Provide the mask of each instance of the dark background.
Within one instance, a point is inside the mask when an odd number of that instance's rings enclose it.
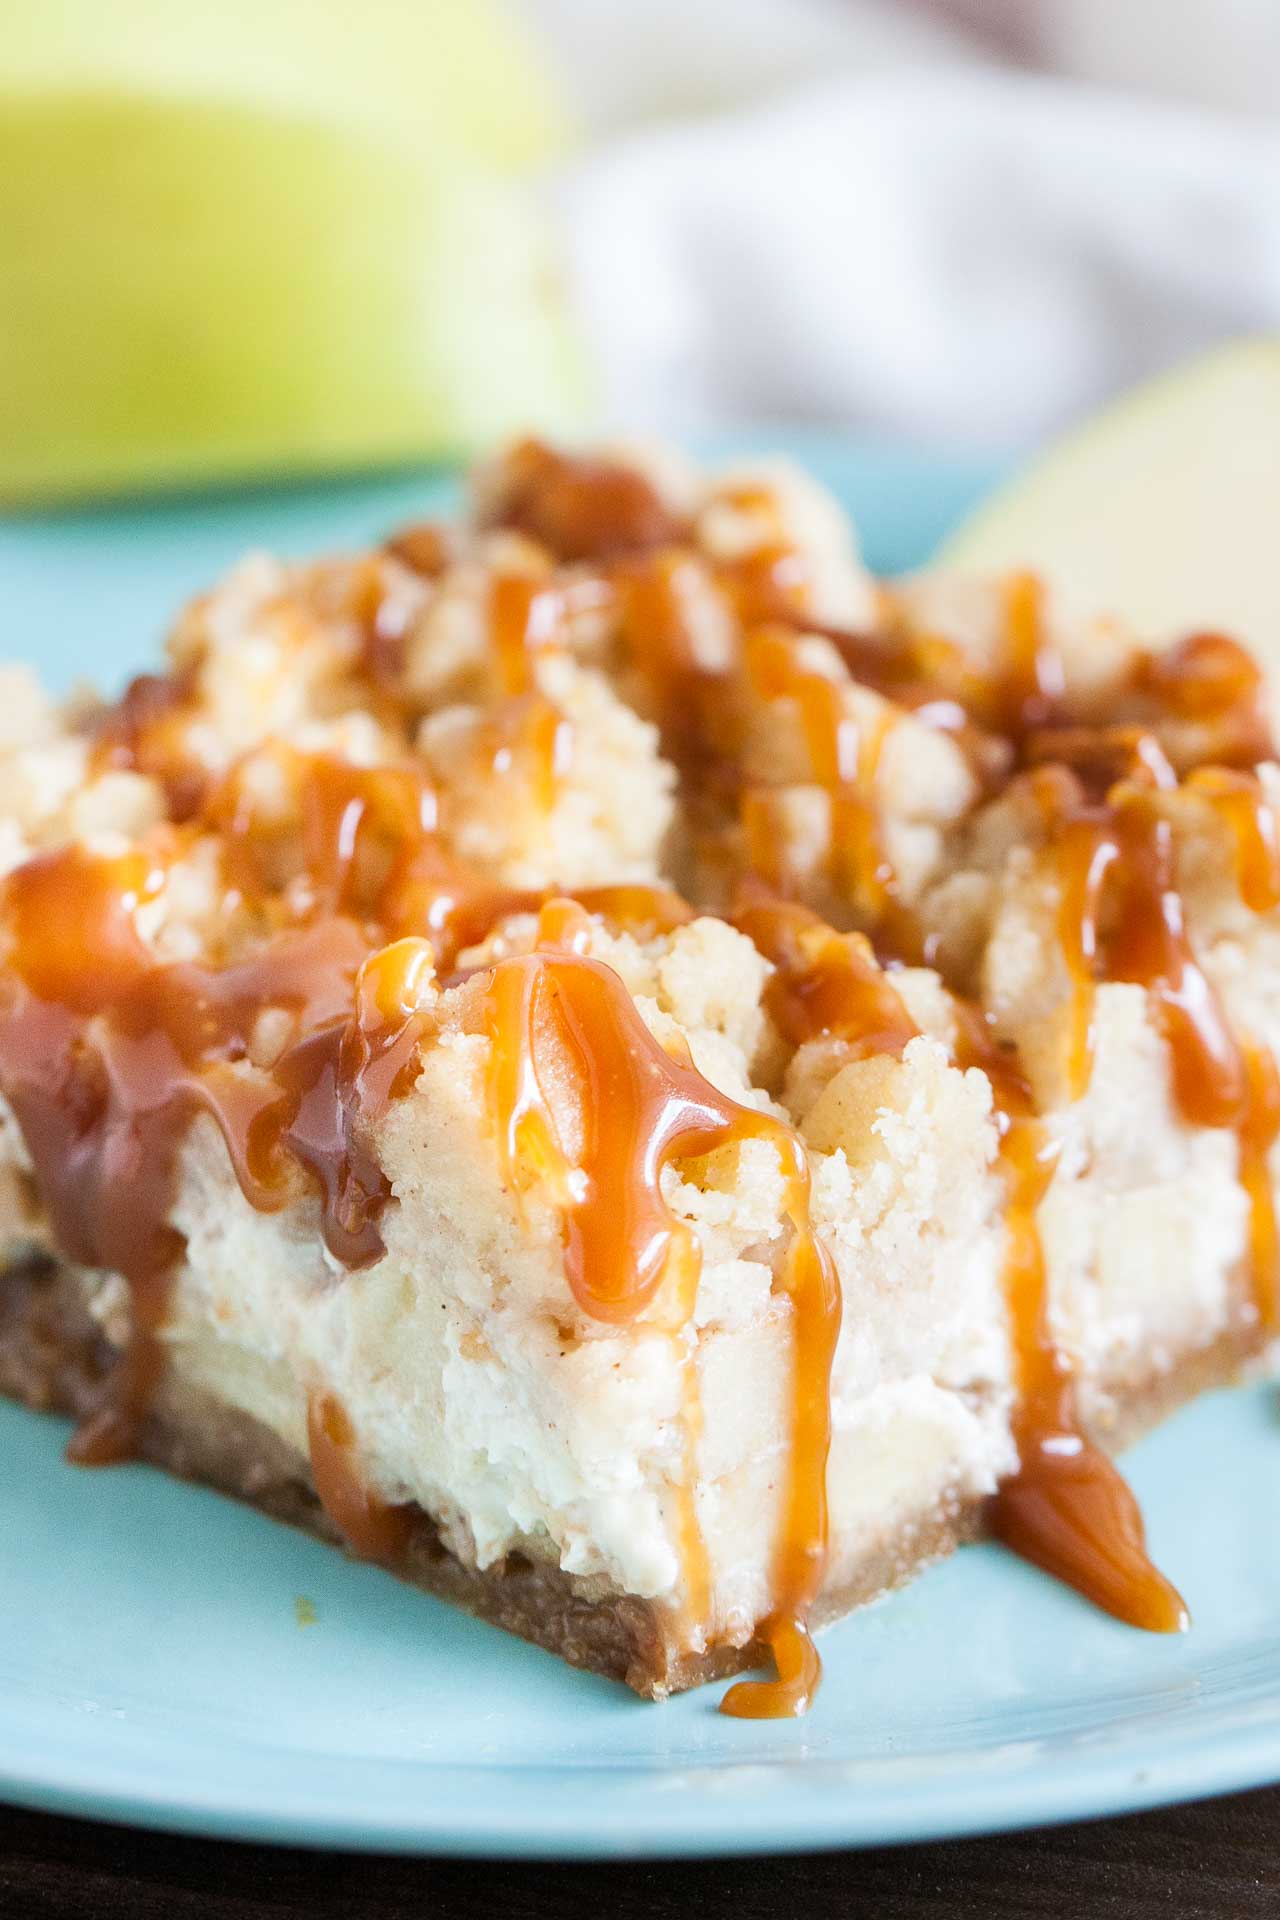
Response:
[[[293,1916],[420,1920],[435,1913],[484,1916],[484,1920],[624,1920],[694,1914],[706,1920],[895,1920],[897,1916],[1035,1920],[1119,1920],[1247,1920],[1280,1914],[1280,1787],[1178,1809],[1021,1835],[897,1849],[724,1862],[654,1862],[596,1868],[439,1861],[290,1851],[170,1838],[0,1808],[0,1918],[15,1920],[288,1920]]]

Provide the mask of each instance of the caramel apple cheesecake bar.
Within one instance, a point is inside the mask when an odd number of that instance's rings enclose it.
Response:
[[[138,1456],[226,1489],[650,1697],[763,1664],[722,1702],[739,1715],[802,1711],[820,1673],[811,1631],[985,1529],[1135,1626],[1183,1626],[1182,1601],[1146,1556],[1140,1515],[1109,1455],[1135,1429],[1264,1352],[1276,1325],[1275,1139],[1280,1129],[1280,785],[1262,676],[1230,638],[1204,633],[1140,636],[1075,612],[1038,579],[872,581],[837,505],[785,465],[699,472],[670,453],[619,446],[586,456],[524,441],[477,472],[461,517],[406,526],[376,552],[300,565],[255,555],[178,617],[163,672],[136,680],[116,703],[51,702],[22,668],[7,670],[0,707],[0,1388],[76,1418],[70,1457],[85,1466]]]

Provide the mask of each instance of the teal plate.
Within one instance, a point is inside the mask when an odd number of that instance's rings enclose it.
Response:
[[[1159,1561],[1187,1596],[1195,1626],[1181,1639],[1141,1636],[989,1545],[970,1549],[824,1635],[825,1686],[805,1722],[749,1724],[718,1715],[714,1687],[654,1708],[223,1499],[134,1466],[91,1475],[63,1465],[64,1424],[0,1405],[0,1797],[44,1808],[205,1834],[374,1849],[580,1858],[755,1852],[919,1839],[1118,1812],[1280,1779],[1280,1422],[1268,1388],[1205,1397],[1136,1449],[1127,1462]],[[415,508],[439,485],[418,478],[12,521],[0,527],[0,652],[36,658],[56,683],[84,673],[108,683],[151,657],[172,606],[252,544],[296,552],[360,542]],[[791,436],[788,443],[843,494],[860,519],[872,563],[887,570],[913,563],[993,476],[991,467]]]

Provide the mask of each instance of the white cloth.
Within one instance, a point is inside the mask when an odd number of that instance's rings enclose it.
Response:
[[[814,422],[993,447],[1028,441],[1136,379],[1233,334],[1280,327],[1280,114],[1256,111],[1266,72],[1280,89],[1280,4],[1238,0],[1104,0],[1136,32],[1154,4],[1168,30],[1155,81],[1166,91],[1194,92],[1196,49],[1188,24],[1248,29],[1251,68],[1230,111],[1230,64],[1200,49],[1210,107],[1130,91],[1141,64],[1130,32],[1107,49],[1104,16],[1087,0],[1044,9],[1041,52],[1083,79],[1041,76],[1009,64],[1025,47],[1025,24],[1000,47],[954,25],[982,15],[984,0],[951,0],[949,21],[882,0],[734,0],[728,13],[714,0],[662,0],[616,9],[611,0],[530,0],[590,115],[595,139],[556,187],[572,294],[601,376],[605,412],[618,427],[684,431],[746,420]],[[1109,64],[1127,85],[1103,87]]]

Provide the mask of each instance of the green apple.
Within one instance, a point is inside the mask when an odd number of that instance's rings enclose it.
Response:
[[[40,97],[51,93],[144,96],[155,101],[197,100],[378,129],[431,153],[456,151],[486,165],[520,168],[545,160],[564,146],[566,118],[538,53],[500,0],[37,0],[0,0],[0,86]]]
[[[1060,581],[1081,604],[1119,613],[1150,633],[1216,627],[1239,637],[1280,667],[1280,337],[1245,340],[1147,384],[1072,433],[982,507],[943,547],[938,564],[975,572],[1029,565]]]
[[[579,415],[582,384],[543,234],[517,172],[555,149],[559,123],[486,6],[370,0],[346,10],[322,0],[223,0],[216,12],[147,0],[60,0],[19,27],[19,0],[0,0],[0,28],[9,32],[0,79],[0,500],[21,503],[211,479],[461,454],[522,426],[560,429]]]

